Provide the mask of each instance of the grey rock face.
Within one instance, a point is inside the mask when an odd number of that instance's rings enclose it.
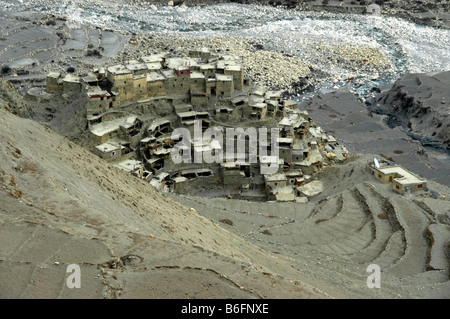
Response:
[[[397,80],[392,89],[380,95],[374,107],[375,111],[395,116],[398,124],[402,126],[408,133],[415,136],[424,143],[443,148],[450,149],[450,71],[444,72],[420,74],[409,74],[404,76]]]

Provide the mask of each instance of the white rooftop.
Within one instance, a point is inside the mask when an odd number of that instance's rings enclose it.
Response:
[[[115,75],[127,74],[131,73],[129,69],[127,69],[124,65],[120,64],[112,66],[111,66],[107,68],[107,71],[112,74]]]
[[[115,145],[108,143],[105,143],[95,146],[96,149],[102,152],[107,153],[118,150],[122,148],[123,148],[123,146]]]
[[[285,174],[279,173],[278,174],[266,175],[264,175],[265,180],[268,182],[282,181],[286,181],[287,180],[287,176],[286,178]]]
[[[140,161],[131,159],[124,161],[117,164],[115,166],[124,170],[128,172],[130,172],[136,169],[143,167],[143,165]]]
[[[126,125],[126,123],[134,122],[138,116],[132,115],[129,116],[123,117],[109,121],[102,122],[94,125],[90,128],[91,133],[97,136],[103,136],[108,133],[112,132],[116,130],[122,125]]]
[[[157,73],[148,73],[147,76],[147,82],[162,81],[166,78],[164,75]]]
[[[424,181],[405,169],[399,166],[387,166],[385,167],[381,167],[377,169],[379,171],[387,175],[393,174],[397,174],[400,176],[396,178],[394,180],[403,185],[404,184],[408,184],[419,183],[424,182]]]
[[[229,75],[217,74],[216,72],[215,77],[217,81],[227,82],[232,81],[233,81],[233,76]]]

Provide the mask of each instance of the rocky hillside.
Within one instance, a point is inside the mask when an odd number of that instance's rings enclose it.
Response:
[[[408,74],[397,80],[392,88],[379,96],[372,110],[377,112],[394,116],[397,123],[403,127],[408,133],[419,139],[422,143],[444,148],[450,150],[450,118],[449,114],[450,104],[450,96],[449,92],[450,82],[450,71],[445,72],[422,74]]]
[[[14,86],[9,82],[0,77],[0,108],[22,117],[31,117],[31,109],[27,102],[25,102],[23,98],[19,95]]]
[[[144,182],[110,165],[83,148],[36,122],[18,117],[0,108],[0,255],[0,298],[384,298],[433,297],[444,298],[450,296],[448,281],[449,195],[448,188],[430,182],[442,196],[434,199],[425,194],[412,200],[392,192],[387,185],[376,183],[367,171],[366,162],[372,156],[356,157],[345,165],[327,169],[320,178],[327,185],[324,200],[307,204],[285,203],[254,203],[222,199],[174,198],[161,194]],[[378,263],[382,269],[383,289],[369,289],[366,284],[368,263]],[[68,264],[78,264],[81,270],[81,289],[69,289],[66,284]]]

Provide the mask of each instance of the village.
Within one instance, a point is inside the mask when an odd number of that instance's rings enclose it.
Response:
[[[188,52],[188,57],[174,57],[167,53],[159,53],[121,64],[100,68],[82,76],[71,74],[50,73],[47,77],[47,93],[74,95],[81,93],[85,95],[88,127],[94,153],[129,173],[148,182],[160,191],[186,194],[195,189],[201,189],[204,195],[256,200],[307,202],[321,193],[324,186],[315,176],[323,167],[346,161],[349,157],[347,149],[332,136],[316,125],[307,112],[299,110],[295,101],[284,99],[281,91],[271,91],[245,77],[242,58],[234,55],[217,54],[205,48]],[[226,161],[209,163],[203,162],[174,162],[172,152],[183,136],[173,133],[178,128],[184,128],[192,135],[199,123],[203,132],[211,127],[222,131],[226,128],[245,128],[234,136],[232,148],[235,152],[225,154]],[[269,145],[267,154],[258,154],[255,161],[249,160],[253,150],[260,146],[258,140],[251,140],[247,134],[249,128],[277,128],[279,133],[273,142],[268,135]],[[189,147],[192,157],[223,151],[228,145],[211,139],[194,139]],[[278,169],[269,173],[262,168],[275,161]],[[240,140],[248,143],[245,152],[236,148]]]

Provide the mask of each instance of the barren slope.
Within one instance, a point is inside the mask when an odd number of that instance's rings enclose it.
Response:
[[[0,242],[0,298],[28,297],[33,298],[53,297],[72,298],[131,297],[170,298],[256,298],[260,297],[301,298],[339,296],[352,296],[339,289],[330,288],[325,294],[305,283],[301,274],[292,267],[289,259],[270,254],[223,229],[208,219],[160,194],[147,184],[107,164],[84,149],[35,122],[17,117],[0,109]],[[68,289],[66,285],[66,266],[73,263],[81,266],[81,289]]]

